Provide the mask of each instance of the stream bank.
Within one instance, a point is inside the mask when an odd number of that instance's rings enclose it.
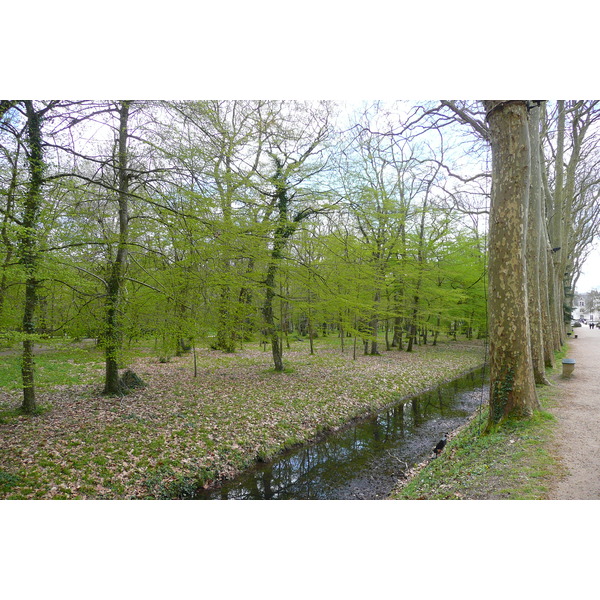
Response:
[[[437,388],[408,399],[399,399],[391,407],[357,421],[317,442],[285,453],[270,462],[256,465],[230,481],[226,481],[217,488],[207,490],[199,489],[191,496],[196,499],[385,499],[400,479],[416,464],[431,456],[433,447],[445,432],[450,432],[465,423],[482,402],[486,392],[483,369],[477,369]]]

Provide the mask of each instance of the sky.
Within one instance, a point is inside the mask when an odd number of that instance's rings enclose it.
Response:
[[[600,247],[597,243],[596,246],[582,267],[582,273],[576,285],[577,292],[584,293],[590,291],[594,288],[600,289]]]

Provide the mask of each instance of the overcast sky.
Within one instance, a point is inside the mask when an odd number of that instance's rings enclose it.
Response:
[[[600,289],[600,249],[597,244],[596,247],[592,252],[582,268],[582,273],[577,283],[576,288],[577,291],[582,293],[587,292],[594,288]]]

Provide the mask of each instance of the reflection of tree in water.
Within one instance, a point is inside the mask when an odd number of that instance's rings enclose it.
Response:
[[[336,490],[346,487],[355,479],[371,477],[377,468],[382,469],[382,458],[387,454],[403,461],[414,462],[422,459],[429,450],[432,442],[427,436],[435,437],[442,432],[432,429],[436,423],[445,430],[460,425],[476,407],[477,394],[460,394],[476,386],[476,379],[472,376],[462,381],[453,382],[375,415],[314,445],[295,451],[271,463],[261,465],[234,481],[224,484],[221,490],[199,496],[237,499],[336,498]],[[388,466],[385,470],[386,475],[393,476],[393,470]]]

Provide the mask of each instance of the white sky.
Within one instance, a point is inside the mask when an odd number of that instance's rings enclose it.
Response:
[[[600,248],[597,243],[596,246],[582,267],[582,273],[576,285],[576,291],[583,293],[590,291],[594,288],[600,289]]]

